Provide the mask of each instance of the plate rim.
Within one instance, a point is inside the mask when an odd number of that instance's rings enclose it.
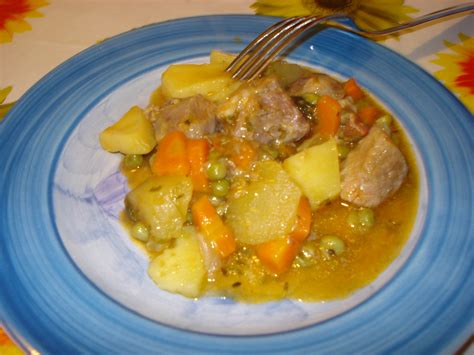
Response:
[[[13,120],[10,116],[15,116],[16,112],[20,110],[20,105],[27,105],[22,103],[27,101],[28,98],[35,93],[40,83],[47,80],[49,76],[61,71],[72,61],[90,51],[94,48],[100,47],[102,44],[112,40],[117,41],[127,35],[135,33],[138,31],[149,28],[154,28],[158,25],[165,25],[169,23],[185,22],[191,20],[206,18],[206,19],[220,17],[232,17],[257,18],[264,19],[268,22],[269,17],[264,16],[244,15],[237,15],[227,14],[225,15],[194,16],[193,17],[183,18],[151,24],[135,29],[128,31],[108,39],[101,43],[97,44],[82,51],[77,54],[70,59],[60,65],[47,74],[28,90],[22,97],[18,103],[7,116],[0,125],[0,135],[4,134],[1,126],[6,127],[6,123]],[[450,96],[458,101],[461,106],[467,111],[467,110],[453,94],[449,90],[436,80],[427,72],[422,68],[389,48],[383,47],[384,49],[389,51],[413,65],[415,65],[439,84],[438,90],[441,88]],[[10,331],[9,334],[13,334],[13,338],[17,340],[14,333]],[[9,325],[4,324],[4,325],[8,332]],[[415,252],[418,247],[417,245],[412,252]],[[397,277],[401,270],[393,277]],[[106,96],[103,92],[102,98]],[[420,243],[423,236],[421,236],[419,243]],[[295,332],[299,332],[301,330],[295,330]],[[405,268],[406,264],[401,267]],[[82,119],[78,119],[79,122]],[[63,139],[67,139],[64,136]],[[311,328],[314,326],[308,326]],[[260,338],[262,336],[256,336]]]

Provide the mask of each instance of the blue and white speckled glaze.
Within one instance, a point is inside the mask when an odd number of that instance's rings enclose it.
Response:
[[[245,305],[222,299],[206,298],[197,301],[160,291],[146,276],[147,259],[129,239],[117,219],[126,190],[123,178],[118,173],[119,157],[102,151],[98,143],[98,133],[135,104],[145,106],[165,67],[177,61],[201,61],[214,48],[237,52],[245,45],[234,39],[239,36],[245,44],[276,19],[253,16],[212,16],[185,19],[157,24],[126,33],[91,48],[72,58],[45,77],[28,92],[0,125],[0,149],[4,170],[0,176],[1,284],[0,319],[11,335],[27,350],[35,349],[43,353],[92,352],[96,353],[201,352],[342,353],[353,352],[376,353],[453,352],[473,331],[473,182],[474,122],[471,114],[441,85],[418,67],[392,52],[362,38],[333,29],[324,31],[307,40],[291,53],[292,59],[324,69],[342,78],[354,76],[378,98],[399,120],[408,132],[419,162],[422,185],[417,223],[409,241],[399,258],[372,284],[345,300],[323,303],[279,302],[256,305]]]

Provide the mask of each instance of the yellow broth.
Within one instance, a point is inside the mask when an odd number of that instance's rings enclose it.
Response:
[[[356,290],[369,284],[399,255],[411,232],[417,210],[419,186],[418,176],[414,155],[404,134],[398,129],[395,134],[400,148],[407,160],[409,167],[409,173],[401,188],[391,197],[375,209],[375,225],[366,231],[358,231],[351,227],[347,221],[350,211],[356,208],[339,199],[330,202],[313,212],[312,237],[304,244],[316,251],[314,265],[307,267],[298,267],[294,265],[286,274],[278,276],[267,271],[253,252],[251,247],[242,246],[208,281],[206,294],[221,295],[245,302],[261,302],[284,298],[290,298],[306,301],[320,301],[347,297]],[[346,250],[342,255],[328,257],[319,250],[319,239],[326,235],[336,235],[346,243]],[[134,187],[151,175],[147,163],[141,167],[131,170],[122,169],[123,174],[127,177],[130,188]],[[141,242],[131,238],[151,259],[158,254],[148,250]],[[128,230],[133,224],[123,212],[122,221]]]
[[[208,277],[203,295],[225,296],[240,301],[255,303],[287,298],[309,301],[319,301],[343,298],[374,281],[394,260],[400,253],[409,238],[417,212],[419,189],[419,184],[416,160],[407,138],[397,123],[392,122],[392,138],[403,154],[408,164],[408,174],[403,184],[397,192],[373,210],[375,217],[375,224],[368,229],[360,230],[351,227],[348,221],[350,212],[361,209],[338,198],[329,202],[312,212],[312,226],[310,235],[302,247],[313,252],[310,265],[301,262],[301,252],[288,272],[281,275],[275,275],[268,271],[255,254],[253,247],[240,244],[236,252],[223,262],[220,268]],[[149,166],[149,155],[141,167],[130,170],[122,168],[122,173],[127,177],[129,185],[132,189],[152,175]],[[345,244],[345,251],[339,255],[329,255],[320,249],[321,237],[328,236],[338,236]],[[279,146],[279,161],[295,153],[298,147],[299,142]],[[357,102],[357,107],[376,106],[385,114],[384,109],[366,93],[365,97]],[[159,87],[151,97],[150,104],[162,105],[165,100]],[[131,238],[152,260],[160,251],[150,251],[143,242]],[[133,222],[123,212],[121,219],[127,229],[131,229]],[[348,143],[349,149],[353,148],[355,144]]]
[[[397,193],[375,209],[375,225],[367,231],[361,232],[356,231],[346,222],[352,207],[339,199],[331,202],[313,212],[313,233],[317,238],[305,242],[317,251],[314,265],[307,267],[292,267],[289,272],[279,277],[266,272],[256,256],[249,249],[241,250],[233,256],[228,267],[216,275],[215,280],[208,285],[214,294],[225,294],[235,299],[250,302],[260,302],[282,298],[290,298],[306,301],[320,301],[347,297],[356,290],[369,284],[376,279],[400,253],[408,238],[415,220],[418,202],[419,183],[414,155],[408,145],[405,137],[398,133],[401,140],[400,146],[409,164],[409,173],[404,183]],[[326,235],[336,235],[346,242],[346,251],[339,256],[327,257],[318,250],[319,238]]]

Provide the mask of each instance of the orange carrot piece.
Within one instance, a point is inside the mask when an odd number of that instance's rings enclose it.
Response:
[[[302,196],[299,203],[297,211],[297,219],[293,231],[286,237],[276,239],[257,245],[255,249],[257,256],[268,269],[277,274],[281,274],[287,272],[290,268],[294,260],[300,249],[302,242],[306,239],[310,232],[312,215],[309,200],[304,196]]]
[[[188,139],[187,144],[187,152],[189,161],[190,169],[190,176],[192,180],[194,191],[201,192],[207,192],[208,190],[209,184],[207,175],[205,171],[205,163],[207,162],[209,153],[209,142],[205,139]]]
[[[316,128],[318,132],[324,136],[334,136],[337,132],[340,124],[340,120],[341,106],[338,101],[331,97],[324,94],[317,102],[316,107],[317,116],[319,120],[318,124]]]
[[[233,148],[234,149],[230,157],[230,158],[234,163],[237,167],[243,170],[247,170],[256,157],[257,153],[250,143],[245,140],[240,140],[236,142]]]
[[[362,90],[359,86],[354,78],[350,79],[344,83],[344,90],[346,94],[347,95],[352,97],[355,101],[359,100],[364,97],[364,93]]]
[[[369,126],[372,126],[376,119],[380,116],[381,112],[377,107],[373,106],[364,106],[366,107],[361,107],[358,111],[358,116],[360,120],[364,123]]]
[[[299,242],[303,242],[309,234],[311,228],[311,224],[312,218],[311,209],[309,201],[305,196],[302,196],[299,203],[297,211],[297,220],[294,228],[290,234],[290,237]]]
[[[211,203],[206,195],[202,195],[192,206],[192,216],[194,225],[198,227],[199,231],[203,233],[206,242],[224,258],[233,253],[236,249],[236,243],[232,232],[228,226],[226,226]]]
[[[281,274],[287,272],[290,268],[300,248],[300,243],[289,236],[276,239],[257,245],[255,249],[257,256],[260,260],[268,269],[277,274]]]
[[[187,151],[187,139],[184,133],[179,131],[175,131],[169,133],[163,138],[159,144],[155,159],[152,168],[152,172],[157,175],[176,175],[185,176],[189,174],[190,168]]]

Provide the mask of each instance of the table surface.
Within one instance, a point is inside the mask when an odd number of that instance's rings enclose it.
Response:
[[[84,49],[102,40],[137,27],[166,20],[191,16],[221,14],[253,14],[252,0],[174,0],[172,6],[165,0],[48,0],[0,0],[0,120],[15,101],[43,76],[58,65]],[[474,113],[474,15],[456,17],[427,26],[423,26],[399,37],[386,39],[381,43],[402,54],[428,71],[445,85]],[[406,0],[403,4],[418,10],[409,15],[413,17],[442,8],[459,4],[463,1],[449,0]],[[0,328],[0,353],[13,354],[22,353]],[[473,353],[472,347],[466,352]],[[472,338],[466,342],[472,342]]]

